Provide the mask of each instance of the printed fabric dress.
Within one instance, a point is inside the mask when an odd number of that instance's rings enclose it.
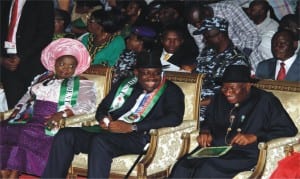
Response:
[[[18,104],[25,104],[30,98],[30,92],[36,96],[33,108],[32,118],[25,124],[9,124],[7,119],[0,123],[0,134],[1,138],[0,143],[0,151],[1,155],[0,160],[0,169],[2,170],[6,169],[15,170],[32,175],[41,176],[47,161],[52,142],[53,136],[49,136],[45,134],[45,126],[46,116],[56,113],[58,110],[58,101],[59,101],[61,85],[63,81],[62,79],[54,79],[54,78],[46,83],[43,81],[32,85],[27,92],[21,99]],[[96,90],[93,82],[88,80],[79,80],[79,87],[76,104],[70,107],[64,107],[72,110],[75,115],[94,112],[96,108]],[[39,76],[35,78],[36,80]]]

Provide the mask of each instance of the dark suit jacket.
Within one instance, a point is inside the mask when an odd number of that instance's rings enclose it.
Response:
[[[52,0],[45,0],[41,1],[35,0],[26,0],[20,18],[16,35],[17,54],[20,58],[20,63],[15,71],[12,72],[1,66],[1,81],[3,84],[9,108],[13,107],[27,90],[27,89],[36,74],[40,74],[46,70],[43,66],[40,59],[41,52],[52,40],[54,28],[54,9]],[[1,26],[0,30],[1,38],[1,47],[0,58],[7,56],[4,46],[4,41],[6,40],[8,31],[9,14],[12,0],[0,0],[0,14],[1,12],[0,20]]]
[[[36,75],[44,71],[45,71],[40,61],[40,54],[43,48],[44,48],[51,42],[53,34],[54,28],[54,19],[53,0],[45,0],[41,1],[33,0],[27,0],[23,8],[17,31],[16,37],[17,51],[21,61],[19,68],[17,71],[21,76],[31,78]],[[6,56],[6,51],[4,48],[4,42],[6,39],[8,30],[9,14],[11,4],[11,0],[1,0],[0,8],[1,18],[1,56]]]
[[[275,77],[276,61],[278,61],[274,58],[260,62],[258,65],[256,71],[256,77],[262,79],[273,79],[274,81]],[[299,75],[300,69],[300,52],[298,52],[297,56],[294,62],[287,73],[285,80],[290,81],[299,81],[300,83],[300,73]]]
[[[182,122],[184,113],[184,95],[181,89],[175,84],[167,79],[166,84],[167,86],[165,90],[151,110],[147,115],[142,121],[136,123],[139,132],[149,131],[151,129],[155,129],[165,127],[170,127],[179,125]],[[116,120],[121,116],[130,110],[135,104],[137,99],[145,91],[139,83],[138,83],[134,85],[132,93],[127,99],[125,103],[118,109],[114,111],[110,112],[112,119]],[[99,105],[96,114],[96,119],[101,121],[103,117],[106,116],[113,101],[116,92],[121,82],[119,82],[113,86],[109,93],[102,101]]]
[[[180,67],[182,65],[191,65],[196,64],[196,58],[198,54],[190,50],[183,45],[169,58],[168,62],[169,62]],[[160,54],[162,54],[163,50],[163,47],[159,47],[161,48],[154,49],[154,51]]]

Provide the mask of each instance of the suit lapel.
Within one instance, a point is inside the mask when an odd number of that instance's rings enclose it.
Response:
[[[272,61],[269,65],[270,65],[269,70],[270,68],[269,72],[269,76],[271,79],[275,79],[276,65],[276,61],[278,60],[275,59],[273,60]]]
[[[299,73],[300,69],[300,54],[299,52],[295,60],[289,70],[286,77],[286,80],[293,81],[300,81]]]

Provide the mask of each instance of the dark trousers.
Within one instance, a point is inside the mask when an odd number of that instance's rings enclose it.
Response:
[[[8,108],[11,109],[15,106],[22,96],[26,93],[27,89],[30,84],[31,80],[33,80],[33,78],[29,80],[27,80],[21,76],[21,75],[16,72],[12,72],[3,68],[1,68],[1,80],[3,84],[4,89],[8,105]]]
[[[30,61],[26,61],[26,65],[22,65],[22,60],[17,69],[17,70],[12,72],[1,66],[1,81],[3,84],[4,89],[6,96],[9,110],[10,109],[12,109],[26,92],[27,92],[28,88],[36,75],[40,74],[46,71],[46,70],[41,64],[39,55],[34,57],[30,58]],[[34,63],[38,61],[38,64]]]
[[[204,158],[200,158],[188,159],[188,155],[183,156],[174,166],[170,175],[169,178],[232,178],[241,171],[245,171],[249,170],[255,166],[258,157],[249,156],[252,155],[245,151],[233,148],[227,154],[220,157]]]
[[[126,154],[138,154],[142,152],[144,146],[148,141],[148,136],[140,133],[135,133],[121,134],[105,132],[97,133],[93,133],[85,131],[80,128],[65,128],[60,130],[54,138],[46,167],[42,176],[42,178],[64,178],[67,176],[68,170],[75,154],[82,153],[88,154],[88,178],[108,178],[109,176],[112,159],[115,157]]]

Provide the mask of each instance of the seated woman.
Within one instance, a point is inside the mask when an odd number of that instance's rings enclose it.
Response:
[[[100,64],[110,66],[110,67],[114,65],[118,59],[120,55],[125,48],[125,42],[123,38],[119,35],[122,25],[122,15],[115,11],[110,11],[108,12],[100,10],[95,10],[97,11],[93,11],[88,21],[88,25],[87,26],[89,33],[84,34],[80,39],[85,46],[88,50],[92,59],[92,64]]]
[[[68,32],[67,33],[67,29],[70,23],[70,15],[67,11],[60,9],[55,9],[54,12],[54,29],[53,40],[57,40],[57,39],[65,37],[66,38],[74,38],[76,37],[75,34]]]
[[[96,108],[96,101],[95,86],[93,82],[88,80],[79,79],[78,75],[84,72],[90,65],[90,57],[88,52],[82,43],[77,40],[66,38],[61,38],[49,44],[43,51],[41,57],[41,62],[48,71],[38,76],[33,80],[32,85],[28,88],[28,92],[20,99],[9,119],[0,123],[0,151],[1,155],[0,160],[1,178],[18,178],[19,172],[22,172],[33,175],[40,176],[46,164],[53,137],[46,133],[46,124],[52,124],[57,127],[60,120],[70,116],[75,115],[94,112]],[[31,110],[33,113],[26,113]]]

